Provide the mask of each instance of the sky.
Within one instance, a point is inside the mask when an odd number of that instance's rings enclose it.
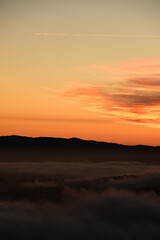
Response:
[[[69,138],[74,137],[133,145],[137,144],[160,145],[160,43],[160,16],[159,12],[160,4],[159,0],[98,0],[83,0],[79,1],[75,0],[0,0],[0,19],[1,33],[0,46],[1,56],[0,63],[1,67],[0,78],[1,87],[0,102],[0,135],[15,135],[61,137]]]

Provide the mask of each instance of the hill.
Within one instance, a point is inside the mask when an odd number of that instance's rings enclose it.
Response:
[[[93,162],[116,161],[137,161],[151,163],[160,163],[160,147],[157,147],[141,145],[131,146],[118,144],[114,143],[100,142],[75,138],[66,139],[62,138],[57,138],[39,137],[35,138],[20,136],[0,136],[0,162],[21,162],[54,161],[71,162],[69,161],[80,162]]]

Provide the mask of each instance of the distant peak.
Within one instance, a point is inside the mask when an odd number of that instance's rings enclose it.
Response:
[[[68,139],[70,140],[83,141],[84,141],[84,140],[74,137]]]

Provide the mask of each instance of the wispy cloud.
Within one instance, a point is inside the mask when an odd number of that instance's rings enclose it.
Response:
[[[101,119],[85,118],[57,118],[55,117],[51,118],[35,117],[20,117],[1,116],[0,119],[0,121],[21,121],[19,122],[25,121],[30,122],[28,121],[34,122],[32,121],[37,122],[53,122],[64,123],[65,122],[69,123],[74,122],[72,123],[85,122],[83,123],[88,122],[106,122],[106,120],[105,119]]]
[[[42,32],[36,32],[38,33],[33,33],[34,35],[41,36],[57,36],[74,37],[107,37],[124,38],[160,38],[160,35],[127,35],[111,34],[83,34],[75,33],[71,34],[67,33],[50,33],[44,32],[40,33]]]
[[[102,84],[98,84],[97,82],[87,83],[87,85],[83,84],[78,87],[69,89],[64,92],[62,96],[76,99],[86,108],[91,111],[95,111],[100,114],[108,118],[110,118],[114,121],[132,123],[137,124],[141,124],[152,127],[160,127],[160,59],[139,59],[131,62],[116,64],[114,69],[114,65],[105,65],[89,66],[88,68],[102,72],[106,72],[106,81]],[[115,81],[110,81],[110,76],[112,79],[112,73],[117,75]],[[107,74],[109,74],[109,78]]]
[[[139,76],[143,76],[146,74],[151,76],[149,77],[153,76],[153,74],[160,77],[160,58],[150,58],[148,59],[136,59],[128,62],[124,62],[115,64],[92,65],[86,67],[91,70],[92,69],[103,72],[103,73],[107,74],[125,75],[131,76],[131,74],[133,74]]]

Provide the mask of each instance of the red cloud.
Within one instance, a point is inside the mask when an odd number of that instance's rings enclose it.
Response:
[[[112,67],[114,69],[113,74],[117,71],[118,76],[118,71],[122,73],[123,72],[120,79],[112,85],[110,79],[104,83],[99,85],[93,82],[89,85],[81,87],[70,89],[63,94],[63,96],[72,98],[76,99],[84,106],[91,110],[97,111],[98,115],[100,113],[104,116],[108,117],[120,122],[125,122],[137,124],[143,124],[149,126],[160,127],[160,67],[158,73],[157,68],[157,63],[160,63],[160,59],[150,59],[145,60],[139,60],[128,63],[116,64],[115,70],[112,65],[107,67],[106,71],[112,72]],[[129,74],[128,69],[135,69],[136,73],[134,78],[130,72]],[[96,69],[104,71],[104,65],[96,68]],[[140,71],[137,75],[137,68],[139,72]],[[146,71],[149,73],[146,76]],[[157,73],[155,75],[155,68]],[[144,75],[144,69],[146,70]]]

